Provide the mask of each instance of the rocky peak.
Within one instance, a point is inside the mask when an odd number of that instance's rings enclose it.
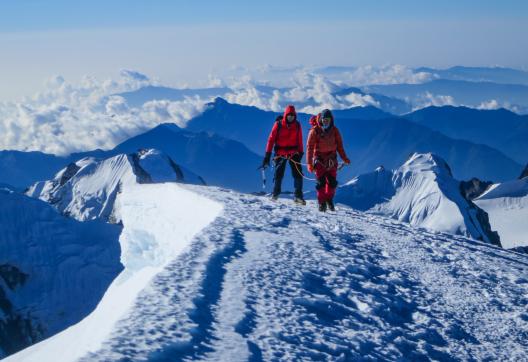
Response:
[[[460,191],[462,195],[466,200],[470,201],[475,199],[484,193],[493,183],[489,181],[482,181],[477,178],[473,178],[468,181],[460,181]]]
[[[519,178],[520,179],[522,179],[528,177],[528,163],[525,168],[521,174]]]

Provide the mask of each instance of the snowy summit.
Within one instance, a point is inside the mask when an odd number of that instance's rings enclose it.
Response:
[[[358,176],[339,189],[337,201],[357,209],[391,217],[403,222],[436,231],[466,236],[492,243],[500,246],[499,237],[491,230],[487,214],[462,195],[459,182],[453,178],[450,168],[444,160],[433,154],[423,154],[415,153],[400,167],[393,171],[385,170],[382,166],[371,173]]]

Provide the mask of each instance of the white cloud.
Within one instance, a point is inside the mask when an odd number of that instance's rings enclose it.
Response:
[[[47,81],[47,90],[20,102],[0,102],[0,149],[33,150],[62,155],[74,152],[98,148],[109,149],[128,138],[147,130],[163,122],[173,122],[179,125],[184,125],[186,121],[201,112],[206,101],[198,98],[188,98],[177,102],[161,101],[149,102],[141,108],[131,108],[123,97],[113,95],[120,92],[133,90],[150,83],[149,78],[137,72],[125,70],[121,72],[120,77],[115,80],[98,81],[86,76],[79,85],[70,84],[60,76],[56,76]]]
[[[477,105],[477,109],[486,110],[495,110],[501,108],[501,106],[497,100],[493,99],[488,101],[482,102],[478,107]]]
[[[457,106],[459,105],[452,96],[448,95],[436,95],[429,92],[425,92],[427,93],[422,94],[413,101],[406,100],[414,105],[413,110],[415,110],[431,106],[441,107],[442,106]]]
[[[358,93],[353,92],[343,97],[349,104],[350,106],[354,107],[359,106],[363,107],[368,106],[374,106],[379,108],[380,107],[380,103],[374,99],[371,95],[366,95]]]
[[[427,82],[434,79],[436,76],[427,72],[417,72],[412,68],[402,65],[397,65],[375,66],[369,65],[354,67],[326,67],[314,69],[315,73],[323,75],[332,81],[339,85],[360,86],[382,84],[403,84],[401,83],[415,84]]]
[[[341,96],[335,96],[336,92],[341,88],[322,75],[313,73],[304,69],[295,71],[289,88],[285,89],[275,89],[271,91],[269,87],[263,88],[249,75],[242,76],[235,80],[231,80],[229,86],[233,91],[223,96],[231,103],[235,103],[244,105],[253,106],[266,110],[281,112],[287,104],[293,104],[297,105],[298,111],[314,114],[320,112],[322,108],[337,109],[342,109],[359,106],[366,106],[370,105],[379,107],[380,105],[372,96],[353,92],[349,94]]]
[[[198,97],[188,97],[181,101],[156,100],[145,103],[139,111],[139,118],[148,120],[152,125],[163,123],[174,123],[181,127],[185,127],[187,121],[201,113],[205,107],[206,101]]]
[[[502,103],[494,99],[486,101],[485,101],[478,105],[476,108],[482,110],[495,110],[503,108],[519,114],[526,114],[528,113],[528,109],[527,107],[523,107],[516,105],[512,105],[511,103],[507,102],[502,102]]]

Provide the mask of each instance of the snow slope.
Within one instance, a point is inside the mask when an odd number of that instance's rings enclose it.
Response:
[[[450,168],[445,161],[436,155],[415,153],[401,167],[394,171],[388,171],[379,167],[375,172],[357,177],[339,189],[336,196],[336,201],[364,211],[368,210],[374,213],[388,216],[415,226],[437,231],[466,236],[500,245],[498,238],[489,229],[489,223],[484,213],[465,199],[461,194],[458,181],[453,178]]]
[[[128,154],[122,154],[102,160],[91,158],[85,158],[69,165],[58,173],[52,180],[39,182],[33,185],[28,191],[28,195],[48,202],[55,206],[61,213],[71,216],[81,221],[99,219],[115,221],[115,217],[112,213],[116,197],[125,187],[145,183],[153,183],[175,181],[185,183],[205,184],[204,180],[189,171],[175,164],[170,157],[159,151],[150,149]]]
[[[93,311],[106,289],[122,269],[120,262],[120,249],[118,241],[121,227],[97,221],[83,223],[61,216],[47,203],[13,192],[0,188],[0,357],[12,353],[40,340],[48,337],[77,322]]]
[[[492,185],[488,190],[474,201],[477,205],[488,213],[491,225],[493,229],[498,231],[500,236],[503,247],[510,248],[528,246],[528,177],[525,178]]]
[[[356,211],[343,207],[336,213],[317,213],[313,201],[305,207],[293,206],[290,201],[274,203],[265,198],[208,187],[181,186],[187,190],[201,194],[224,205],[223,213],[193,238],[188,248],[165,266],[139,294],[129,311],[122,316],[97,350],[86,347],[85,338],[92,338],[88,333],[71,337],[78,345],[75,356],[85,353],[79,361],[171,361],[196,359],[208,361],[315,360],[331,361],[340,360],[507,360],[526,361],[528,320],[526,305],[528,301],[528,257],[466,238],[412,228],[395,220]],[[54,342],[56,337],[13,356],[6,361],[53,361],[55,351],[65,349],[63,361],[77,360],[68,351],[74,348],[65,341]]]
[[[138,296],[148,284],[150,280],[187,247],[194,235],[214,219],[223,208],[220,204],[185,190],[173,183],[151,185],[138,185],[126,188],[116,198],[116,217],[123,222],[124,229],[119,239],[122,251],[121,261],[125,269],[112,283],[94,312],[80,322],[55,336],[31,347],[18,354],[6,359],[6,361],[56,361],[59,355],[61,361],[72,361],[82,357],[83,353],[97,350],[113,329],[116,322],[126,315]]]

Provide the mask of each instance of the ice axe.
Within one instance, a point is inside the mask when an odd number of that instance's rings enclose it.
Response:
[[[266,175],[265,171],[267,167],[268,166],[263,165],[259,167],[256,169],[261,171],[262,182],[262,186],[264,193],[266,190]]]

